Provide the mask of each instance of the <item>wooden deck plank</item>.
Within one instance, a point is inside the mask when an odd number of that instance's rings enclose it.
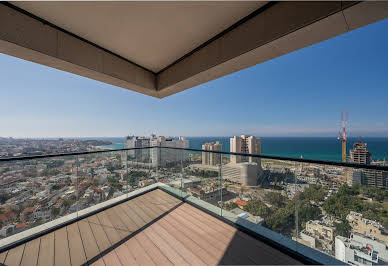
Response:
[[[112,208],[112,211],[120,218],[124,225],[128,228],[129,232],[134,232],[139,229],[139,228],[134,221],[127,216],[127,215],[120,206],[115,206],[117,207]]]
[[[199,216],[195,215],[192,210],[188,204],[183,205],[185,206],[179,206],[181,207],[177,208],[176,213],[178,213],[183,216],[187,217],[187,219],[194,221],[200,225],[203,226],[208,226],[221,240],[231,237],[233,237],[238,230],[236,228],[232,227],[228,228],[228,229],[223,227],[218,224],[214,224],[208,219],[212,219],[208,215],[204,216]]]
[[[169,194],[164,192],[159,189],[158,189],[149,193],[149,197],[153,199],[154,200],[149,200],[160,209],[164,211],[169,210],[177,205],[182,202],[181,200],[177,199]]]
[[[204,263],[214,265],[218,262],[215,259],[198,245],[170,225],[163,222],[164,218],[163,218],[152,226],[159,235],[164,239],[169,239],[170,244],[174,242],[174,247],[178,253],[184,257],[188,261],[197,265],[204,264]],[[139,197],[138,202],[142,202],[146,208],[143,210],[150,216],[157,217],[160,215],[160,211],[164,213],[164,211],[160,210],[157,205],[156,205],[151,202],[147,202],[140,198]],[[199,256],[195,255],[198,254]]]
[[[95,266],[106,266],[104,260],[101,258],[97,260],[91,264],[88,265]]]
[[[105,265],[110,266],[121,266],[122,264],[119,259],[115,251],[116,250],[112,250],[112,251],[108,253],[102,258],[104,261]]]
[[[74,223],[68,226],[67,227],[68,239],[71,264],[74,265],[80,265],[86,262],[87,261],[83,244],[81,237],[81,236],[77,223]]]
[[[144,199],[145,198],[140,198],[133,202],[136,204],[144,206],[144,207],[143,211],[147,213],[149,217],[154,217],[154,218],[158,217],[163,214],[167,212],[166,211],[162,209],[160,205],[158,203],[154,198],[148,197],[150,198]],[[152,212],[146,212],[152,209]]]
[[[166,231],[172,235],[194,254],[198,255],[198,256],[202,261],[208,265],[214,265],[218,264],[219,259],[218,261],[217,259],[214,255],[210,253],[204,248],[199,245],[191,239],[175,228],[170,224],[168,223],[166,219],[164,219],[164,218],[157,223],[166,230]]]
[[[129,207],[129,206],[126,201],[126,203],[120,204],[119,206],[122,210],[128,217],[130,219],[136,224],[138,228],[139,228],[143,227],[146,223],[139,217],[137,213],[133,211],[133,209]]]
[[[197,232],[197,233],[203,237],[208,238],[209,241],[212,241],[209,243],[223,243],[222,247],[228,243],[232,237],[220,239],[216,238],[217,234],[210,228],[203,224],[199,223],[198,224],[196,220],[186,219],[188,218],[183,216],[186,214],[182,214],[182,213],[178,211],[179,208],[170,214],[173,219],[177,221],[175,222],[181,223],[187,227],[188,228],[192,229]],[[181,207],[184,206],[183,204]]]
[[[174,213],[179,215],[190,221],[194,222],[196,224],[201,227],[206,227],[211,232],[213,237],[214,237],[220,241],[230,241],[231,238],[233,238],[238,229],[234,228],[233,228],[229,230],[224,228],[218,227],[213,227],[212,224],[207,221],[206,222],[206,218],[203,219],[192,215],[191,210],[187,210],[187,204],[181,206],[174,211]]]
[[[132,252],[131,252],[125,244],[122,244],[115,249],[116,253],[123,265],[139,265],[136,261],[134,256]],[[133,251],[136,252],[138,251]]]
[[[25,244],[23,244],[9,250],[4,263],[6,265],[13,266],[17,266],[19,265],[24,252]]]
[[[135,236],[136,239],[144,249],[149,255],[154,262],[158,265],[168,266],[169,265],[173,265],[172,263],[148,237],[143,233],[141,232]]]
[[[158,246],[153,243],[146,235],[142,232],[135,236],[135,241],[130,239],[127,243],[129,249],[137,248],[142,247],[147,253],[152,254],[160,258],[162,261],[155,261],[158,263],[162,262],[163,265],[171,265],[171,262],[167,258],[160,250]],[[155,215],[149,215],[146,209],[149,207],[141,203],[146,202],[150,199],[147,197],[136,198],[138,202],[133,201],[131,205],[127,206],[129,208],[134,212],[132,213],[137,213],[139,218],[143,221],[141,224],[150,222]],[[140,243],[139,239],[145,240],[147,242],[140,244]],[[146,263],[146,261],[141,261],[140,265]],[[150,254],[150,258],[152,261],[153,256]],[[134,257],[138,260],[142,259]],[[140,202],[140,198],[143,198]],[[144,210],[140,209],[144,207]],[[150,248],[150,250],[147,249]]]
[[[160,200],[161,199],[165,201],[165,206],[171,207],[176,205],[177,204],[178,204],[183,201],[182,200],[175,197],[160,189],[158,189],[152,192],[155,192],[149,195],[153,196],[157,196]]]
[[[225,251],[227,248],[227,243],[223,243],[215,240],[209,233],[200,228],[193,226],[186,221],[182,220],[178,220],[171,215],[167,215],[164,219],[168,222],[175,228],[180,231],[200,246],[207,250],[217,259],[219,263],[226,259],[231,264],[237,264],[237,260],[235,260],[225,253]]]
[[[8,253],[8,249],[7,251],[1,253],[0,256],[0,264],[4,264],[4,262]]]
[[[187,208],[187,204],[181,206],[174,211],[175,214],[178,215],[202,228],[206,228],[208,234],[218,242],[225,243],[227,246],[224,252],[229,255],[235,259],[239,264],[258,264],[259,262],[255,260],[254,255],[246,251],[246,249],[240,248],[233,249],[231,245],[235,243],[238,239],[236,235],[238,229],[232,228],[234,229],[229,230],[217,228],[213,228],[209,223],[204,220],[201,220],[196,217],[191,215],[190,210],[186,212],[183,210]],[[255,251],[254,254],[258,254]],[[235,247],[235,245],[232,246]]]
[[[91,228],[87,220],[85,219],[78,222],[77,223],[81,236],[82,241],[84,246],[85,255],[87,260],[90,260],[99,254],[100,252],[96,241]]]
[[[97,214],[98,219],[100,222],[100,224],[104,230],[111,244],[112,245],[118,242],[122,239],[120,235],[117,231],[112,224],[105,211],[104,211]]]
[[[262,242],[189,204],[185,203],[160,189],[156,189],[70,225],[57,230],[25,244],[0,254],[0,264],[32,266],[39,265],[80,265],[97,258],[92,265],[170,265],[174,264],[183,265],[191,264],[195,265],[238,264],[299,264],[299,262]],[[146,225],[150,225],[122,244],[101,257],[100,253],[112,247],[111,246]]]
[[[147,207],[137,198],[130,201],[130,204],[127,205],[140,217],[142,218],[145,223],[146,224],[147,224],[155,219],[157,217],[151,217],[145,213],[144,209]],[[147,198],[143,198],[144,201],[147,201],[148,196]]]
[[[175,232],[168,232],[166,229],[159,225],[159,223],[155,223],[153,226],[153,229],[158,235],[169,243],[174,243],[173,247],[185,260],[191,264],[198,265],[205,265],[204,261],[195,254],[187,247],[176,237],[175,236]]]
[[[146,199],[140,200],[142,199],[138,199],[133,201],[131,206],[147,224],[150,222],[151,222],[156,218],[159,216],[154,213],[155,212],[149,212],[150,203],[148,203],[147,204]]]
[[[38,266],[54,265],[54,232],[50,233],[42,236],[40,246],[38,260]]]
[[[165,192],[160,189],[159,189],[154,191],[156,192],[152,194],[150,194],[150,197],[153,197],[156,201],[160,202],[160,206],[164,208],[165,209],[169,209],[173,208],[179,204],[183,201],[179,199],[172,196]]]
[[[104,212],[106,213],[109,220],[113,226],[116,230],[120,237],[120,239],[123,239],[131,234],[134,231],[129,230],[125,224],[121,221],[121,217],[112,209],[108,209]]]
[[[54,257],[55,265],[71,265],[69,249],[68,242],[67,232],[66,227],[62,227],[54,232],[55,234],[55,246]]]
[[[146,235],[161,251],[173,264],[178,265],[189,265],[189,263],[184,260],[167,242],[154,232],[151,227],[149,227],[143,231]],[[171,243],[172,245],[175,243]]]
[[[36,238],[38,239],[35,239],[26,243],[25,249],[23,255],[20,265],[23,266],[36,266],[38,262],[38,258],[40,246],[40,238]]]
[[[88,217],[87,220],[93,233],[95,239],[100,252],[102,252],[109,248],[111,245],[111,244],[107,236],[96,215],[95,215]]]
[[[142,246],[141,246],[136,238],[132,238],[125,242],[126,247],[127,245],[128,250],[130,250],[134,257],[137,263],[140,265],[148,266],[149,265],[155,265],[155,264],[151,258],[149,256]]]
[[[258,241],[250,236],[223,222],[201,211],[190,205],[186,205],[185,208],[180,209],[185,212],[191,219],[197,219],[203,223],[207,225],[214,230],[226,236],[233,236],[233,241],[228,249],[234,249],[232,247],[243,246],[243,253],[249,258],[254,261],[258,264],[263,262],[266,264],[270,263],[279,264],[294,264],[299,262],[281,252],[271,247],[260,241]],[[267,254],[267,256],[263,256],[263,253]],[[257,252],[258,249],[261,252]]]
[[[226,259],[231,264],[253,264],[249,259],[243,258],[243,262],[240,261],[240,258],[235,258],[225,253],[228,249],[228,244],[232,238],[232,237],[227,241],[221,241],[214,237],[214,233],[210,229],[206,227],[200,226],[195,222],[186,219],[180,215],[176,213],[176,209],[175,211],[171,213],[171,221],[185,226],[187,230],[192,230],[205,241],[216,248],[222,252],[221,262]]]

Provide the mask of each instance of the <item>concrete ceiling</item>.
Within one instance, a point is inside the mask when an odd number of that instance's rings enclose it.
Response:
[[[239,20],[265,4],[265,2],[249,1],[208,2],[204,1],[194,2],[190,1],[184,2],[153,2],[101,1],[96,2],[90,1],[79,2],[75,1],[19,1],[11,3],[66,30],[92,42],[156,73],[176,60],[227,28]]]
[[[72,73],[155,97],[162,98],[196,86],[203,83],[323,41],[388,17],[388,1],[282,1],[278,2],[246,1],[225,1],[203,2],[181,1],[133,2],[119,1],[115,2],[87,1],[34,2],[0,2],[0,52]]]

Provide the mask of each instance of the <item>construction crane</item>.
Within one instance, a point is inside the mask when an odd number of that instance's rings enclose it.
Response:
[[[342,162],[346,162],[347,160],[346,144],[347,140],[347,132],[346,127],[348,119],[348,112],[346,112],[345,120],[344,117],[343,111],[341,111],[341,128],[338,134],[338,139],[342,141]]]

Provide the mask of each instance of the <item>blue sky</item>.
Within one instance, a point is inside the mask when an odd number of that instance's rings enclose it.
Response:
[[[260,136],[336,136],[340,125],[340,113],[342,109],[349,111],[349,131],[351,136],[388,136],[388,19],[357,30],[207,83],[163,99],[157,99],[29,62],[5,55],[0,54],[0,71],[1,75],[0,92],[0,136],[28,137],[120,137],[128,134],[143,135],[154,133],[159,135],[212,136],[226,136],[245,133]]]

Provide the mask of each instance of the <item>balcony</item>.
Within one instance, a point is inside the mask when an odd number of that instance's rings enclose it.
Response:
[[[353,233],[359,242],[366,242],[360,248],[373,247],[381,263],[385,261],[387,254],[380,247],[387,247],[382,221],[385,216],[382,208],[384,204],[363,190],[357,182],[360,172],[367,170],[369,179],[374,172],[375,181],[387,180],[387,167],[307,160],[269,156],[162,147],[149,147],[119,150],[88,152],[83,153],[0,159],[2,210],[0,250],[0,263],[7,265],[72,265],[95,264],[99,265],[208,264],[241,265],[272,264],[346,264],[353,260],[333,247],[343,244],[343,249],[352,249],[354,243],[349,244],[354,238],[344,234]],[[354,226],[345,233],[339,231],[344,220],[357,219],[367,226],[377,226],[371,235],[361,235],[363,228]],[[357,202],[349,215],[340,209],[332,209],[329,201],[334,206],[344,196]],[[323,238],[319,234],[332,229],[335,233],[332,239]],[[202,162],[202,154],[214,157],[211,165]],[[376,221],[372,220],[368,211],[369,206],[376,212]],[[237,159],[240,163],[232,163],[231,157]],[[361,210],[357,204],[364,204]]]

